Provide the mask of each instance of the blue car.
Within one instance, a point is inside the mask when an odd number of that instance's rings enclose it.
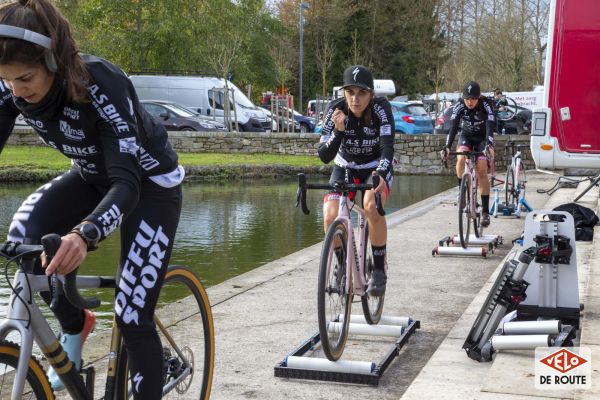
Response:
[[[432,120],[421,102],[402,102],[392,101],[391,103],[394,119],[396,132],[407,134],[433,134],[434,130]]]

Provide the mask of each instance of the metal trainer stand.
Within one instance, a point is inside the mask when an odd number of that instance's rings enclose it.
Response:
[[[470,358],[479,361],[491,361],[496,350],[517,350],[551,346],[571,346],[579,323],[579,311],[574,229],[573,218],[567,212],[538,212],[527,215],[524,243],[526,249],[518,256],[518,261],[513,259],[506,261],[473,325],[463,346]],[[576,302],[578,307],[571,307]]]
[[[507,216],[514,216],[519,219],[523,208],[524,209],[530,212],[534,210],[529,204],[525,198],[525,191],[521,190],[519,193],[519,199],[517,204],[505,204],[501,202],[499,193],[501,189],[497,188],[493,188],[494,194],[494,200],[491,206],[489,213],[495,217],[498,217],[498,215]]]
[[[378,363],[370,361],[356,361],[340,360],[333,362],[325,358],[310,357],[310,353],[319,346],[320,336],[318,331],[289,354],[279,363],[274,367],[274,376],[279,377],[361,384],[377,386],[380,378],[396,356],[398,356],[401,349],[407,342],[409,338],[420,326],[420,321],[415,321],[408,317],[394,317],[382,316],[378,325],[368,325],[363,315],[352,315],[350,318],[349,335],[387,336],[396,338],[390,349]],[[336,324],[332,323],[328,329],[336,329]],[[344,321],[341,317],[339,324]]]
[[[437,246],[432,251],[432,256],[480,256],[485,258],[489,253],[493,253],[495,248],[496,248],[503,243],[503,238],[498,235],[483,235],[479,237],[472,235],[469,236],[469,243],[466,249],[460,246],[460,240],[457,234],[451,236],[447,236],[439,240]]]

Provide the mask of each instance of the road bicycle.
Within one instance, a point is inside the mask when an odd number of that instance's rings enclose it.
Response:
[[[459,190],[458,207],[459,233],[460,244],[464,248],[468,248],[470,234],[471,224],[473,225],[473,232],[476,238],[483,236],[483,227],[481,223],[482,210],[481,207],[481,202],[479,202],[478,177],[476,170],[477,158],[487,153],[483,152],[475,152],[465,151],[463,152],[449,152],[448,156],[465,156],[465,169],[463,173]]]
[[[76,370],[35,302],[34,293],[50,292],[52,296],[51,308],[58,299],[58,293],[63,292],[68,300],[78,308],[93,308],[100,305],[100,300],[93,298],[82,298],[77,289],[115,288],[117,284],[115,277],[89,276],[77,276],[77,270],[65,276],[53,274],[50,279],[44,275],[33,275],[33,266],[43,251],[50,259],[60,245],[60,235],[51,234],[42,237],[42,245],[27,245],[9,242],[0,245],[0,255],[8,260],[5,267],[5,279],[12,292],[5,319],[0,325],[0,399],[54,399],[55,395],[42,365],[32,354],[33,341],[38,345],[46,360],[55,370],[64,384],[68,393],[74,400],[94,399],[95,370],[93,366]],[[209,399],[211,390],[214,360],[214,333],[211,310],[206,292],[197,276],[188,268],[183,266],[169,266],[157,304],[167,303],[162,296],[177,294],[181,299],[156,309],[154,319],[163,346],[164,370],[163,398],[182,396],[204,400]],[[127,355],[114,319],[103,400],[133,398],[128,375]],[[20,344],[13,343],[5,339],[12,331],[20,335]],[[14,261],[18,267],[12,281],[8,278],[8,268]]]
[[[310,212],[306,204],[306,189],[317,189],[334,190],[340,193],[338,216],[327,230],[321,254],[318,285],[318,316],[319,334],[323,352],[330,361],[337,361],[342,355],[348,335],[353,295],[360,296],[365,319],[368,324],[378,324],[383,310],[385,293],[380,296],[371,296],[366,291],[368,282],[373,272],[374,266],[368,223],[364,209],[348,197],[351,192],[370,190],[379,184],[379,176],[373,176],[373,184],[356,184],[339,181],[329,184],[307,184],[305,174],[298,174],[299,183],[296,206],[301,205],[302,210],[307,216]],[[351,212],[357,214],[357,228],[358,243],[356,243]],[[384,215],[380,194],[375,195],[378,213]]]
[[[490,212],[495,218],[501,212],[508,214],[513,214],[519,218],[522,207],[530,211],[533,211],[525,199],[526,183],[526,171],[524,167],[523,158],[521,148],[525,146],[524,144],[518,144],[514,141],[510,141],[505,144],[505,149],[510,149],[510,153],[505,150],[505,154],[510,154],[511,160],[506,173],[506,177],[504,181],[495,177],[494,173],[492,170],[491,183],[492,187],[503,184],[504,198],[504,208],[500,210],[501,207],[498,190],[494,190],[496,193],[493,204],[490,208]]]

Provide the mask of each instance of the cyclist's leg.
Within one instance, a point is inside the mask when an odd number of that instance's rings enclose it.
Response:
[[[324,232],[326,233],[329,227],[333,222],[337,216],[339,208],[339,203],[340,193],[333,191],[331,191],[324,196],[323,212],[324,216]],[[330,177],[329,183],[332,184],[337,181],[347,179],[346,173],[345,169],[338,166],[334,166],[332,173]]]
[[[481,223],[483,227],[487,227],[490,224],[489,211],[490,183],[488,176],[488,161],[485,155],[478,156],[476,167],[476,171],[478,178],[479,192],[481,196],[482,208],[482,218]],[[483,140],[475,145],[475,151],[480,152],[484,152],[486,145],[486,140]]]
[[[459,138],[458,144],[456,150],[458,152],[471,152],[473,147],[469,137],[461,134]],[[464,156],[457,156],[456,167],[456,171],[458,182],[459,191],[461,185],[462,177],[464,173],[465,169],[466,157]]]
[[[370,294],[374,296],[380,296],[384,293],[387,280],[386,262],[387,244],[387,223],[385,217],[379,214],[376,207],[375,193],[370,190],[365,192],[365,197],[363,205],[367,216],[369,228],[369,237],[371,242],[373,258],[373,270],[367,291]],[[393,180],[393,175],[391,171],[385,180],[386,186],[386,190],[381,195],[382,206],[385,206]],[[372,172],[369,170],[364,172],[366,182],[372,183]]]
[[[26,199],[15,215],[9,228],[8,239],[15,242],[38,243],[44,234],[51,233],[65,234],[82,220],[91,211],[101,198],[99,192],[84,181],[76,171],[71,170],[42,186]],[[61,326],[61,345],[77,368],[80,368],[82,346],[95,323],[95,316],[87,310],[83,311],[77,308],[67,301],[64,295],[60,295],[54,313]],[[49,378],[55,391],[63,390],[64,386],[55,372],[50,367]],[[35,274],[43,274],[42,264],[38,261],[32,267]],[[41,296],[48,305],[51,301],[50,294],[42,291]],[[73,198],[74,193],[78,194],[75,202]]]
[[[135,399],[159,399],[162,394],[164,368],[162,346],[153,321],[154,309],[167,268],[172,249],[181,209],[182,194],[180,185],[172,188],[162,188],[150,180],[146,179],[142,181],[140,199],[135,210],[126,218],[121,227],[121,254],[118,286],[116,290],[115,315],[128,355],[128,365]]]

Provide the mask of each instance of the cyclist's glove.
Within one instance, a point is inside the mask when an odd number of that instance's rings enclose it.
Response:
[[[449,156],[450,148],[446,147],[444,147],[440,152],[440,156],[443,162],[447,161]]]

